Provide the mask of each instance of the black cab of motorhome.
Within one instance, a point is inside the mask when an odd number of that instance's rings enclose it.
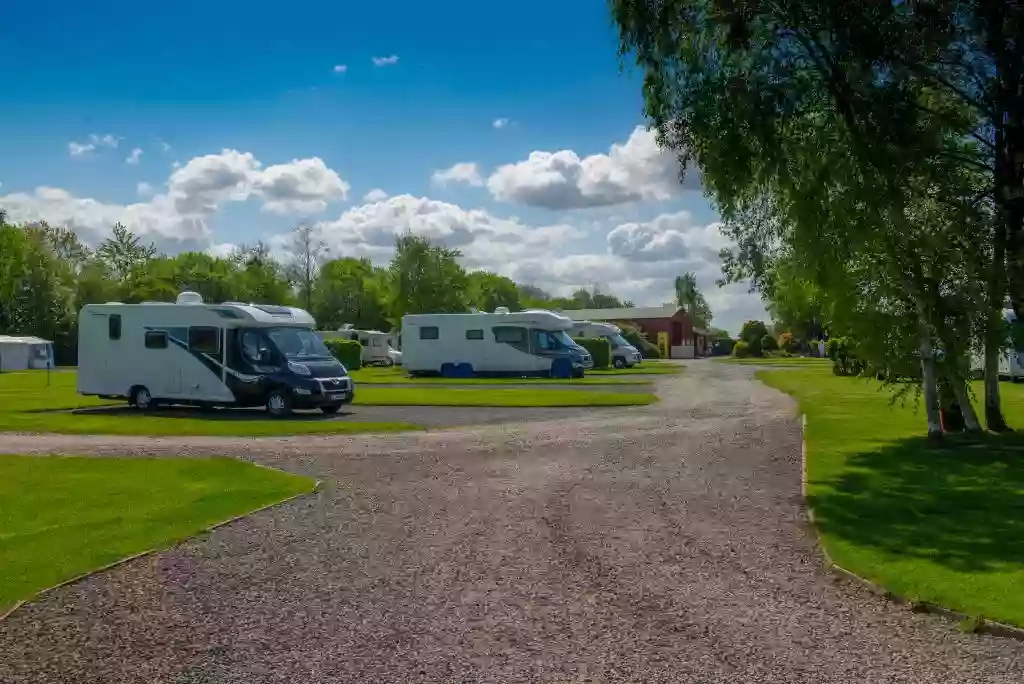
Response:
[[[346,403],[350,403],[354,397],[354,385],[343,364],[334,358],[321,339],[312,329],[292,326],[240,327],[229,331],[228,339],[229,357],[227,367],[227,381],[239,405],[248,406],[264,405],[272,415],[288,415],[293,408],[318,408],[325,413],[335,413]]]

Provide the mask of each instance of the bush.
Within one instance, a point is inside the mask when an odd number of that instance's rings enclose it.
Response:
[[[783,350],[791,354],[796,354],[800,352],[801,344],[799,340],[797,340],[791,332],[784,332],[778,336],[777,341],[778,348]]]
[[[751,340],[740,340],[746,343],[747,347],[747,355],[750,356],[760,357],[762,355],[761,344],[761,338],[755,338]]]
[[[356,370],[360,368],[361,364],[362,345],[358,341],[339,339],[324,340],[325,345],[336,359],[344,365],[347,370]]]
[[[778,345],[774,337],[769,334],[765,334],[760,341],[760,346],[762,353],[768,352],[769,353],[776,351],[778,349]]]
[[[735,358],[746,358],[750,356],[750,348],[747,342],[740,340],[733,345],[732,354]]]
[[[865,363],[857,359],[854,353],[855,343],[851,339],[844,337],[836,337],[828,340],[826,344],[826,356],[832,360],[833,373],[841,376],[858,375],[865,370]]]
[[[646,359],[656,358],[661,358],[661,352],[657,345],[648,340],[644,333],[637,328],[623,323],[616,323],[622,331],[622,335],[624,339],[641,352],[642,357]]]
[[[607,339],[601,338],[576,338],[575,342],[586,349],[592,357],[594,362],[594,369],[598,369],[609,368],[611,363],[611,344]]]

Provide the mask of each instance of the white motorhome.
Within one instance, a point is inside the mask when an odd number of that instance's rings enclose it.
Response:
[[[439,375],[447,377],[467,377],[475,375],[517,376],[581,377],[585,370],[593,367],[593,361],[588,352],[573,341],[568,334],[573,322],[565,317],[545,310],[534,310],[512,313],[500,306],[494,313],[432,314],[405,315],[402,322],[403,363],[412,375]]]
[[[611,348],[611,360],[614,368],[622,368],[631,367],[642,362],[642,354],[621,335],[621,329],[610,323],[590,321],[574,321],[573,327],[570,333],[572,337],[602,338],[607,340]]]
[[[1019,350],[1016,348],[1015,335],[1010,334],[1006,347],[999,356],[998,371],[1000,377],[1010,379],[1015,381],[1024,377],[1024,349]],[[977,352],[972,355],[972,374],[980,378],[984,371],[984,352]],[[1013,310],[1008,308],[1003,311],[1004,320],[1010,325],[1011,329],[1020,325]]]
[[[319,408],[325,413],[335,413],[354,398],[354,386],[344,366],[332,356],[314,330],[314,319],[305,311],[291,307],[241,303],[205,304],[197,293],[182,292],[175,303],[152,302],[137,304],[110,303],[85,305],[80,312],[77,385],[79,394],[128,399],[130,404],[144,411],[162,403],[207,406],[264,406],[275,416],[289,415],[293,408]]]
[[[402,353],[393,348],[392,342],[393,334],[372,330],[361,330],[353,328],[350,324],[345,324],[336,331],[319,331],[318,333],[324,340],[341,339],[358,341],[362,345],[361,360],[362,365],[376,365],[389,366],[402,364]]]

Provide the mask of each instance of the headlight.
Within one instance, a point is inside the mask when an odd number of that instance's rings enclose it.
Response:
[[[303,364],[290,361],[288,363],[288,369],[293,373],[300,376],[310,376],[311,372],[307,366]]]

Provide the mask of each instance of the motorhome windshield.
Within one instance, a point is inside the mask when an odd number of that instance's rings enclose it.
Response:
[[[611,341],[614,347],[620,347],[629,346],[629,342],[620,334],[616,333],[617,334],[609,335],[608,337]]]
[[[331,353],[324,344],[319,335],[310,329],[290,327],[274,327],[263,329],[267,336],[285,358],[291,359],[325,357],[331,357]]]
[[[570,348],[577,346],[575,341],[564,331],[551,331],[550,334],[552,336],[565,346]]]

